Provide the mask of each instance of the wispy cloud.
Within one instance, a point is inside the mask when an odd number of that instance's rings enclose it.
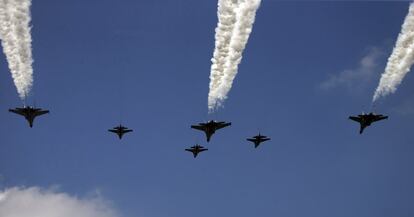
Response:
[[[0,191],[0,216],[5,217],[119,217],[108,201],[104,200],[98,193],[94,196],[86,198],[80,198],[64,193],[58,192],[52,189],[45,190],[37,187],[23,188],[16,187],[3,190],[5,191]]]
[[[328,79],[320,84],[319,87],[324,90],[330,90],[335,88],[344,87],[352,91],[361,89],[364,86],[375,78],[378,73],[375,73],[379,70],[380,60],[385,56],[383,50],[377,47],[372,47],[368,49],[367,53],[360,61],[357,67],[353,69],[347,69],[340,72],[336,74],[331,74]]]

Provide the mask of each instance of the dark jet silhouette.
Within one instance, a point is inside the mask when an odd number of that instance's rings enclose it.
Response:
[[[388,116],[386,116],[379,114],[377,115],[371,112],[372,113],[367,114],[363,113],[361,115],[355,116],[350,116],[349,119],[360,123],[360,134],[362,134],[365,128],[369,126],[374,122],[386,119],[388,119]]]
[[[118,135],[119,139],[123,139],[122,138],[125,133],[127,133],[134,131],[132,129],[128,129],[128,128],[121,125],[118,126],[113,128],[114,129],[110,129],[107,131],[114,133]]]
[[[209,142],[211,137],[216,131],[217,130],[231,125],[231,123],[221,122],[217,122],[213,120],[210,121],[206,123],[200,123],[197,125],[192,125],[191,128],[198,130],[204,131],[206,135],[207,139],[207,142]]]
[[[32,128],[33,126],[34,119],[38,116],[40,116],[49,113],[49,111],[47,110],[42,110],[41,108],[37,108],[29,106],[25,106],[22,108],[9,109],[9,112],[12,112],[19,115],[24,116],[27,121],[28,121],[30,127]]]
[[[208,149],[203,147],[204,146],[201,146],[197,144],[197,145],[190,147],[192,148],[186,149],[185,150],[185,151],[192,152],[194,157],[195,159],[199,153],[205,151],[209,150]]]
[[[264,136],[259,133],[258,135],[251,137],[253,138],[248,138],[247,141],[253,142],[255,144],[255,148],[256,148],[263,142],[270,140],[271,139],[266,136]]]

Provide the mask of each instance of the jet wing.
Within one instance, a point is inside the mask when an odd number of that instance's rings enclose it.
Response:
[[[127,130],[122,131],[125,133],[133,132],[133,130],[129,129]]]
[[[16,109],[9,109],[9,113],[10,112],[20,115],[25,116],[25,113],[20,110]]]
[[[199,152],[207,151],[209,149],[203,148],[198,150],[200,151]]]
[[[263,141],[262,142],[270,140],[270,138],[265,138],[261,140]]]
[[[249,138],[245,140],[252,142],[256,142],[256,140],[254,139]]]
[[[191,149],[185,149],[185,151],[192,152],[194,151]]]
[[[191,128],[198,130],[205,131],[205,127],[204,126],[196,125],[192,125]]]
[[[48,110],[45,110],[41,111],[36,111],[35,114],[37,116],[43,115],[49,113],[49,111]]]
[[[223,123],[225,124],[221,124],[217,126],[217,129],[220,129],[231,125],[231,123]]]
[[[110,129],[108,130],[109,132],[118,133],[118,131],[113,129]]]
[[[376,121],[385,120],[383,119],[388,119],[388,116],[378,116],[380,117],[376,117],[374,120],[374,122]]]
[[[359,117],[353,116],[349,116],[349,120],[350,119],[357,122],[361,122],[361,118]]]

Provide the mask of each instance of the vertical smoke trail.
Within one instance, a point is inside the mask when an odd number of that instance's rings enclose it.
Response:
[[[235,22],[232,29],[228,29],[225,33],[227,36],[230,35],[230,40],[225,41],[227,44],[223,46],[225,52],[223,52],[220,61],[220,67],[215,68],[216,58],[213,58],[213,64],[211,74],[210,90],[209,94],[208,105],[210,111],[222,105],[222,102],[226,99],[238,70],[238,66],[241,62],[243,50],[244,50],[251,32],[257,10],[260,4],[261,0],[234,0],[232,5],[232,12],[235,16]],[[216,71],[212,70],[218,68],[219,70]],[[219,26],[221,25],[219,17]],[[218,32],[216,31],[216,36]],[[219,5],[220,7],[220,0]],[[217,43],[216,48],[217,50]]]
[[[373,97],[373,101],[376,101],[379,97],[387,95],[396,91],[397,87],[402,81],[404,77],[409,71],[414,62],[414,3],[411,3],[409,9],[408,15],[407,15],[403,24],[401,32],[398,37],[396,44],[390,57],[389,57],[387,65],[383,74],[382,75],[378,86]]]
[[[217,95],[216,90],[220,85],[221,79],[224,75],[225,64],[229,53],[229,48],[230,42],[233,32],[236,21],[236,14],[234,9],[237,5],[237,0],[218,0],[218,10],[217,14],[218,18],[218,23],[216,28],[215,41],[215,48],[213,56],[210,77],[210,90],[208,98],[209,109],[211,110],[215,107]]]
[[[7,58],[10,70],[16,87],[20,97],[24,99],[29,92],[31,88],[33,80],[32,76],[33,72],[32,65],[33,61],[32,56],[31,42],[32,42],[29,24],[31,20],[30,13],[31,0],[0,0],[0,38],[2,42],[3,50]]]
[[[216,106],[220,106],[225,99],[232,86],[233,81],[238,71],[238,66],[241,61],[243,52],[245,48],[249,38],[255,18],[256,12],[260,4],[261,0],[239,0],[239,6],[237,9],[237,21],[230,44],[230,51],[226,61],[225,69],[221,84],[217,91],[218,93],[218,100]]]

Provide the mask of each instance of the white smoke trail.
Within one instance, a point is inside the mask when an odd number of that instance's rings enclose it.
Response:
[[[217,99],[216,89],[220,86],[221,80],[224,74],[225,65],[229,52],[230,41],[233,34],[234,26],[236,22],[236,18],[235,7],[237,7],[237,0],[218,0],[218,10],[217,14],[218,18],[218,23],[216,28],[215,41],[215,48],[213,56],[210,77],[210,91],[208,99],[209,109],[214,109]]]
[[[373,101],[376,101],[379,97],[388,95],[395,92],[398,86],[402,81],[404,77],[409,71],[414,62],[414,3],[411,3],[409,9],[408,15],[407,15],[403,24],[401,32],[398,37],[396,44],[390,57],[389,57],[387,65],[383,74],[382,75],[378,86],[373,97]]]
[[[32,65],[33,61],[31,44],[32,40],[29,25],[31,20],[30,13],[31,0],[0,0],[0,38],[2,42],[3,50],[7,58],[10,70],[16,87],[20,97],[24,99],[29,92],[31,88],[33,80],[33,70]]]
[[[241,62],[243,50],[244,50],[251,32],[257,10],[260,4],[261,0],[232,0],[234,1],[219,0],[219,14],[218,12],[219,20],[218,27],[216,30],[216,49],[214,54],[218,53],[219,55],[214,55],[212,61],[213,63],[211,73],[210,89],[208,103],[209,111],[211,111],[220,106],[221,106],[232,86],[233,81],[238,71],[238,66]],[[223,15],[220,10],[222,5],[230,2],[228,11],[231,11],[231,22],[226,23],[229,28],[219,29],[224,31],[218,31],[219,27],[225,25],[221,22],[220,15]],[[219,43],[217,39],[221,40]]]

